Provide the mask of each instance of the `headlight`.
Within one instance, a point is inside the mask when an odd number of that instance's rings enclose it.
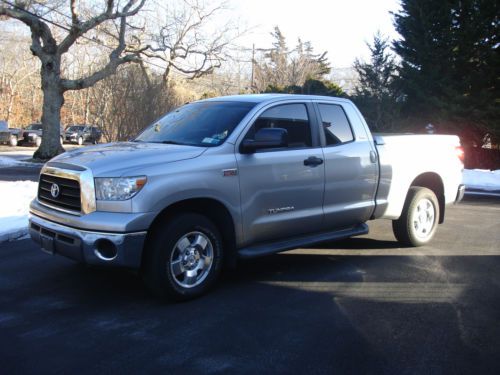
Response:
[[[147,181],[146,176],[141,176],[137,177],[109,178],[95,178],[96,199],[99,200],[118,201],[130,199],[140,191]]]

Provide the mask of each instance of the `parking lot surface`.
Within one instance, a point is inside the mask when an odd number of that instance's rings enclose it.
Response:
[[[42,253],[29,239],[0,244],[0,361],[3,373],[65,374],[70,373],[143,373],[187,374],[191,373],[266,374],[500,374],[500,200],[474,199],[448,209],[446,223],[440,227],[432,245],[416,249],[399,248],[392,235],[390,222],[370,222],[370,235],[308,249],[301,249],[241,263],[237,269],[225,273],[217,288],[205,297],[190,302],[178,304],[155,300],[142,285],[138,275],[130,271],[84,267],[63,258]]]

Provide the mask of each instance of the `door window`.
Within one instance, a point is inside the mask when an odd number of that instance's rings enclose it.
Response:
[[[353,134],[349,122],[345,113],[340,105],[328,104],[318,104],[326,140],[326,144],[327,146],[340,144],[349,142],[354,140]]]
[[[285,104],[273,107],[262,113],[252,126],[245,138],[248,139],[253,139],[256,132],[263,128],[282,128],[288,131],[288,148],[303,148],[312,147],[311,127],[306,107],[304,104]]]

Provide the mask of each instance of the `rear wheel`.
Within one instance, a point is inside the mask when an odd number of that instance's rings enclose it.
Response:
[[[213,286],[220,272],[223,252],[221,237],[217,228],[209,219],[202,215],[191,213],[177,215],[165,225],[156,228],[148,241],[143,267],[144,280],[146,284],[154,294],[160,297],[170,297],[177,300],[185,300],[194,298],[203,294]]]
[[[406,199],[401,217],[397,220],[393,220],[393,232],[398,241],[404,245],[417,247],[422,246],[431,241],[436,231],[439,217],[439,204],[435,194],[429,189],[421,187],[412,187],[409,191]]]

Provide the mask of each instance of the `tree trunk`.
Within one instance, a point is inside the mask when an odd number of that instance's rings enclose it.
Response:
[[[41,76],[43,96],[42,118],[43,132],[42,142],[39,148],[34,154],[34,159],[48,160],[65,151],[60,142],[61,109],[64,102],[64,92],[61,87],[60,68],[60,56],[54,55],[44,56],[41,69]]]

